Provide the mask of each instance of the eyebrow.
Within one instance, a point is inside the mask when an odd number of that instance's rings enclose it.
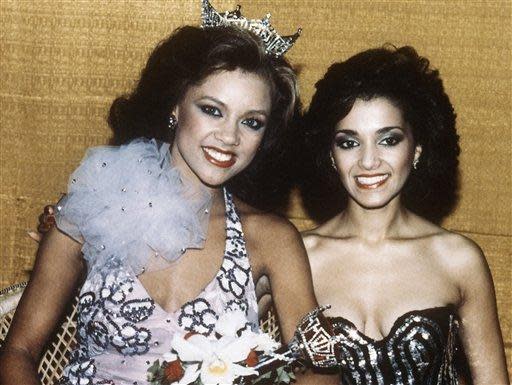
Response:
[[[204,96],[199,99],[200,100],[208,99],[220,105],[224,108],[228,107],[227,106],[225,103],[218,99],[212,96]],[[268,117],[269,113],[267,111],[263,110],[250,110],[246,112],[249,113],[256,113],[266,116],[264,117]]]
[[[387,126],[389,127],[384,127],[378,130],[377,131],[378,134],[381,134],[386,133],[394,129],[397,129],[403,132],[404,132],[404,128],[403,128],[400,126]]]
[[[203,96],[198,100],[202,100],[206,99],[210,100],[224,107],[226,107],[226,104],[220,100],[214,97],[210,96]]]
[[[384,127],[377,130],[377,134],[383,134],[388,132],[394,129],[398,129],[402,131],[402,133],[405,129],[399,126],[386,126],[388,127]],[[358,136],[358,135],[357,131],[349,129],[340,129],[335,132],[335,134],[341,133],[352,136]]]

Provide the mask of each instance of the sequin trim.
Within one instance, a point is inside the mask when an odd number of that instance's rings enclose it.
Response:
[[[342,382],[347,385],[458,385],[457,372],[453,359],[457,336],[458,324],[456,317],[448,307],[442,307],[406,313],[396,321],[389,335],[380,340],[374,340],[359,332],[355,326],[349,321],[340,317],[333,319],[333,327],[338,339],[338,361]]]

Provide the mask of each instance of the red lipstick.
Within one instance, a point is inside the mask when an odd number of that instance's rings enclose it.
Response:
[[[203,153],[207,161],[216,166],[222,168],[229,168],[233,166],[236,161],[236,157],[233,152],[225,151],[215,147],[207,146],[202,147]]]
[[[384,184],[389,178],[390,174],[362,174],[355,177],[355,181],[357,186],[362,189],[372,190],[378,188]]]

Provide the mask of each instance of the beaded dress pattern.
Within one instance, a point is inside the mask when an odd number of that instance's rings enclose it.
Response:
[[[79,295],[77,336],[78,345],[72,353],[70,361],[59,384],[74,385],[136,385],[149,384],[146,380],[146,372],[149,366],[171,349],[170,343],[175,333],[191,331],[208,335],[212,333],[217,319],[223,311],[240,309],[245,312],[249,325],[254,329],[258,329],[257,305],[254,285],[241,223],[230,193],[224,190],[226,214],[226,239],[223,261],[217,274],[197,297],[185,303],[176,312],[167,312],[152,299],[138,279],[136,272],[144,271],[144,264],[149,258],[131,259],[125,255],[133,251],[127,248],[125,254],[121,254],[123,247],[108,254],[109,238],[117,232],[104,225],[100,228],[108,232],[91,240],[87,239],[99,229],[91,229],[87,221],[68,215],[80,213],[72,193],[82,196],[81,189],[71,188],[67,197],[58,204],[61,208],[57,214],[57,224],[61,230],[83,242],[84,257],[88,265],[88,275]],[[122,158],[116,173],[133,172],[133,165],[126,165],[125,161],[135,161],[137,166],[141,158],[153,173],[144,173],[144,178],[155,178],[155,174],[164,174],[170,170],[167,146],[162,147],[154,141],[140,140],[118,148],[106,147],[93,151],[93,156],[88,156],[72,177],[71,184],[76,185],[77,176],[84,175],[83,170],[100,165],[97,170],[101,171],[106,158],[110,161]],[[139,210],[134,214],[141,228],[149,229],[152,224],[148,220],[158,221],[161,231],[168,231],[164,225],[170,218],[165,218],[164,223],[152,216],[148,216]],[[147,231],[131,232],[129,236],[121,241],[138,251],[145,250],[139,243],[129,237],[149,239]],[[175,245],[166,245],[158,240],[159,248],[148,247],[156,254],[165,254],[165,249],[173,249]],[[138,180],[128,185],[133,189],[142,190],[141,186],[156,181],[152,180]],[[166,202],[160,202],[154,190],[151,197],[144,195],[142,202],[152,198],[153,209]],[[108,189],[123,195],[125,188],[115,181]],[[124,213],[140,205],[124,199]],[[99,187],[95,181],[93,186],[83,183],[84,188],[90,192]],[[102,197],[97,204],[103,205],[111,198]],[[207,211],[202,203],[194,208]],[[102,178],[95,178],[100,184]],[[191,225],[190,229],[199,230]],[[171,260],[176,260],[173,253]]]
[[[455,354],[456,356],[458,327],[459,323],[454,309],[449,306],[426,309],[408,312],[397,319],[388,335],[380,340],[375,340],[360,332],[352,322],[341,317],[332,318],[333,329],[337,339],[338,363],[343,385],[458,385]]]

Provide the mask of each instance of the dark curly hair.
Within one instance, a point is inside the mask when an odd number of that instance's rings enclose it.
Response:
[[[343,209],[347,199],[347,193],[341,185],[338,175],[332,166],[329,155],[332,147],[335,125],[349,113],[357,99],[368,100],[383,96],[400,109],[406,122],[410,125],[415,142],[423,147],[417,170],[412,170],[402,192],[402,201],[406,207],[434,222],[438,222],[453,209],[457,201],[459,144],[455,126],[456,117],[437,70],[431,68],[427,59],[418,55],[414,48],[407,46],[399,48],[386,44],[383,48],[370,49],[357,54],[343,62],[333,64],[322,79],[316,83],[316,91],[305,117],[303,126],[307,156],[303,157],[307,163],[303,166],[306,173],[301,188],[307,208],[315,219],[324,220],[338,211]]]
[[[167,38],[159,43],[151,54],[136,86],[131,94],[122,96],[116,99],[111,106],[108,118],[108,122],[113,131],[112,144],[123,144],[137,137],[155,138],[172,144],[173,136],[168,127],[170,113],[184,95],[190,86],[199,84],[211,74],[224,70],[229,71],[238,69],[259,75],[269,83],[271,89],[272,101],[271,113],[259,150],[250,165],[227,183],[229,189],[243,200],[261,209],[273,209],[286,204],[289,189],[292,182],[288,179],[289,171],[285,166],[291,127],[297,124],[301,108],[298,94],[296,74],[286,59],[266,54],[262,40],[250,32],[233,27],[219,27],[203,29],[191,26],[184,26],[176,30]]]

